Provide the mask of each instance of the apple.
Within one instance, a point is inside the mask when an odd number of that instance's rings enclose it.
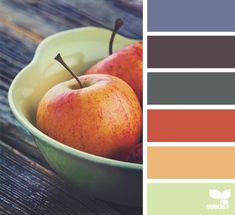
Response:
[[[143,163],[143,147],[142,143],[137,143],[139,144],[135,144],[129,148],[124,150],[125,151],[122,151],[114,157],[118,160],[129,162],[136,163]]]
[[[115,33],[116,33],[118,28],[122,23],[120,19],[117,19],[115,27],[113,33],[110,40],[109,51],[110,55],[97,63],[87,70],[84,74],[109,74],[118,77],[123,80],[127,82],[133,89],[137,96],[142,105],[143,82],[142,77],[142,66],[143,62],[142,58],[143,46],[141,40],[120,50],[112,54],[112,45]]]
[[[136,144],[140,139],[142,127],[142,111],[137,97],[132,89],[127,83],[116,77],[110,75],[100,74],[93,74],[77,77],[73,74],[76,79],[63,82],[51,88],[42,98],[37,109],[36,122],[37,127],[43,132],[49,136],[73,148],[93,154],[110,158],[115,154],[128,148]],[[63,61],[59,54],[55,59],[72,72]]]

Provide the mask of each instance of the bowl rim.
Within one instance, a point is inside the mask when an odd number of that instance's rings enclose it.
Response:
[[[108,30],[103,28],[95,27],[82,27],[68,30],[56,33],[47,37],[40,42],[30,63],[23,68],[15,77],[10,86],[8,92],[8,97],[9,105],[13,113],[16,118],[31,134],[57,150],[62,151],[73,157],[79,157],[83,159],[88,160],[92,162],[101,164],[114,167],[113,166],[121,168],[134,170],[138,171],[143,170],[143,164],[134,163],[122,161],[91,154],[71,147],[64,144],[48,136],[35,127],[34,125],[21,114],[20,114],[15,105],[13,98],[13,94],[15,86],[19,78],[35,64],[39,58],[42,49],[51,41],[58,38],[75,32],[79,32],[88,30],[95,31],[100,30],[98,31],[111,32]],[[116,37],[123,39],[129,39],[121,35],[117,33]],[[130,39],[135,42],[137,40]]]

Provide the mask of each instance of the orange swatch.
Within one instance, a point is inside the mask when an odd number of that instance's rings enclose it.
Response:
[[[235,142],[235,110],[148,110],[148,141],[151,142]]]
[[[235,147],[148,147],[148,178],[151,179],[210,179],[235,179],[235,170],[233,167],[235,163]]]

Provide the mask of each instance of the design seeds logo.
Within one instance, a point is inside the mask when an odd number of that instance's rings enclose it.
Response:
[[[216,189],[210,189],[209,192],[209,196],[213,199],[217,200],[218,202],[218,204],[207,204],[206,206],[207,210],[222,210],[229,209],[229,199],[231,196],[231,190],[229,189],[223,190],[225,191],[220,191]]]

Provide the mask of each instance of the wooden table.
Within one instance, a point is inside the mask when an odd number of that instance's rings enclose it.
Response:
[[[142,13],[141,6],[142,2],[137,0],[132,1],[118,0],[71,0],[67,1],[63,0],[0,0],[0,215],[12,214],[16,215],[20,214],[25,215],[74,215],[111,214],[115,215],[124,214],[142,214],[142,209],[116,205],[98,200],[80,193],[73,193],[66,183],[57,175],[50,168],[39,152],[31,137],[16,120],[12,114],[8,104],[7,96],[9,85],[18,72],[31,61],[36,48],[42,39],[58,31],[85,26],[99,26],[107,28],[112,28],[115,19],[119,17],[124,18],[125,24],[119,32],[129,37],[141,39],[142,35]]]

